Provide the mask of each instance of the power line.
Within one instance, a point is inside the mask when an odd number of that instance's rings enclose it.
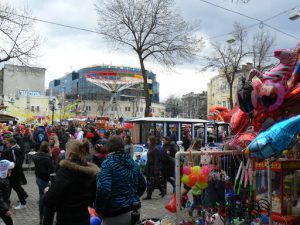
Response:
[[[272,26],[265,23],[265,21],[268,21],[289,11],[290,10],[286,10],[275,15],[264,20],[261,20],[247,15],[233,10],[227,8],[205,0],[198,0],[200,1],[208,4],[213,6],[224,10],[232,13],[237,14],[241,16],[249,19],[254,20],[259,22],[258,24],[261,24],[266,26],[276,31],[293,38],[297,40],[300,40],[300,38],[293,35],[285,32],[277,28]],[[212,38],[221,37],[229,34],[231,33],[226,33],[228,34],[220,35],[214,37]],[[258,25],[256,24],[255,25],[251,25],[248,27],[246,28],[248,29],[250,27]],[[300,4],[293,7],[294,8],[295,8],[299,6]]]
[[[20,17],[31,20],[35,21],[49,24],[63,27],[67,28],[74,29],[86,32],[94,33],[98,34],[102,34],[101,33],[96,31],[84,28],[68,25],[59,23],[46,20],[35,18],[31,17],[18,14],[14,13],[10,13],[15,16]],[[1,10],[0,11],[2,13],[6,13],[5,11]]]
[[[243,29],[248,29],[256,26],[260,24],[262,24],[278,32],[295,39],[300,41],[300,38],[297,37],[291,34],[285,32],[277,28],[265,23],[267,21],[286,13],[292,9],[290,9],[286,10],[279,13],[264,20],[261,20],[247,15],[230,9],[224,7],[207,1],[205,0],[198,0],[200,1],[209,4],[213,6],[239,15],[259,22],[259,23],[248,26]],[[101,33],[94,30],[73,26],[46,20],[36,18],[22,15],[14,13],[10,13],[13,15],[27,19],[35,21],[49,24],[77,30],[98,34],[102,34]],[[230,34],[230,32],[228,33],[219,35],[208,38],[209,39],[214,39],[220,37],[226,36],[226,35]],[[0,12],[5,13],[7,13],[3,10],[0,10]],[[292,8],[294,8],[300,6],[300,4],[297,5]]]

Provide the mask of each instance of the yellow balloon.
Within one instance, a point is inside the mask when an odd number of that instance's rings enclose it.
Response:
[[[202,190],[207,188],[208,187],[208,183],[200,183],[199,186],[201,190],[202,188]]]
[[[188,176],[184,174],[181,179],[182,183],[184,184],[188,184],[190,180],[189,176]]]
[[[191,172],[196,174],[200,174],[201,168],[200,166],[194,166],[191,168]]]

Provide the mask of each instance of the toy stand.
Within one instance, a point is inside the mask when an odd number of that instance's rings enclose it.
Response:
[[[268,161],[258,162],[254,163],[255,173],[255,178],[254,178],[256,190],[255,192],[256,200],[267,198],[269,194],[272,200],[270,202],[272,206],[272,217],[273,221],[280,224],[295,225],[300,224],[300,160],[292,160],[280,159],[270,164],[270,176],[267,177],[266,173],[268,168]]]
[[[176,224],[180,224],[180,220],[182,215],[182,212],[180,208],[181,190],[181,159],[184,155],[185,157],[194,156],[203,156],[219,158],[223,156],[230,156],[228,155],[237,156],[242,155],[243,157],[243,153],[240,151],[220,151],[214,150],[216,151],[197,151],[199,152],[194,151],[190,152],[191,151],[183,152],[177,152],[175,158],[175,166],[176,186]]]

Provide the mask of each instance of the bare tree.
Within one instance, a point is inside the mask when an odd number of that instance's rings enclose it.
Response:
[[[234,27],[232,34],[235,40],[233,43],[227,43],[223,46],[217,43],[212,44],[214,51],[214,56],[210,57],[205,57],[208,63],[204,69],[208,68],[212,68],[219,69],[221,74],[225,77],[228,84],[230,93],[229,94],[230,107],[233,108],[233,84],[236,77],[241,68],[241,64],[243,60],[249,53],[245,48],[246,44],[246,40],[247,34],[245,29],[239,24],[235,22]]]
[[[33,31],[33,21],[28,17],[29,15],[26,10],[19,15],[16,10],[8,5],[0,3],[0,63],[15,59],[22,64],[28,64],[28,60],[36,56],[40,41],[40,39]]]
[[[149,59],[155,60],[165,66],[170,67],[185,60],[192,60],[199,52],[203,43],[202,38],[198,37],[196,32],[200,27],[197,25],[192,25],[184,20],[178,12],[174,8],[174,0],[98,0],[96,7],[99,17],[98,25],[100,33],[104,35],[108,40],[130,48],[136,53],[138,57],[143,78],[145,101],[146,101],[145,116],[149,116],[151,112],[151,102],[149,94],[147,79],[147,71],[145,67],[145,61]]]
[[[276,37],[263,29],[260,30],[260,31],[253,36],[252,51],[253,63],[253,67],[260,71],[262,71],[268,66],[267,64],[269,61],[268,55],[270,52],[270,50],[274,44]]]
[[[182,103],[182,102],[181,98],[177,96],[172,95],[168,97],[165,102],[166,112],[170,114],[171,117],[175,117],[179,115],[179,114],[183,112]]]

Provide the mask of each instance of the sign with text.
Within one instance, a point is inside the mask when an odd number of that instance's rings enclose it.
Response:
[[[25,90],[19,90],[19,94],[22,96],[41,96],[41,95],[40,91]]]

